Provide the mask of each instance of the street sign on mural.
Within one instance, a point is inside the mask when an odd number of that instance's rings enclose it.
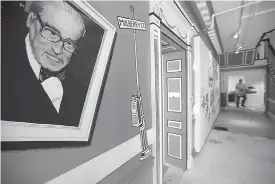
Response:
[[[120,29],[131,29],[142,30],[146,30],[145,22],[133,19],[121,17],[118,16],[117,18],[118,20],[118,24]]]

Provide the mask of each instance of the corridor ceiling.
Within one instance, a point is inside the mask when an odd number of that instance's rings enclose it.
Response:
[[[237,47],[237,43],[239,38],[239,43],[241,44],[243,49],[250,48],[254,48],[263,33],[275,28],[275,1],[261,1],[255,4],[229,12],[215,16],[216,24],[218,31],[218,36],[221,40],[221,45],[224,52],[235,51]],[[253,2],[251,1],[211,1],[212,6],[214,14],[218,13],[246,4]],[[238,40],[234,38],[234,34],[240,29],[241,27],[240,32]]]

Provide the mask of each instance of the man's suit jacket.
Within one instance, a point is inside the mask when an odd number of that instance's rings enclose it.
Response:
[[[50,124],[72,126],[78,126],[86,95],[87,87],[84,87],[80,81],[68,70],[65,81],[63,83],[63,97],[58,114],[51,101],[47,95],[39,81],[37,79],[29,63],[26,52],[25,42],[25,38],[27,34],[27,30],[25,25],[26,21],[26,16],[21,15],[19,19],[13,20],[12,16],[2,18],[2,40],[1,77],[1,119],[9,121],[24,122],[43,124]],[[13,22],[17,20],[17,24]]]

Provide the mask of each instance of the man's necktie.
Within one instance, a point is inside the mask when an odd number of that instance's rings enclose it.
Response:
[[[56,72],[51,71],[47,69],[41,67],[40,71],[40,75],[39,78],[40,82],[42,82],[47,79],[51,77],[56,77],[62,82],[64,81],[66,72],[66,69]]]

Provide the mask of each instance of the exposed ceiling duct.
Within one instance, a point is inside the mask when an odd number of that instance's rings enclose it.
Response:
[[[197,7],[200,12],[201,15],[203,19],[205,24],[207,27],[211,26],[211,16],[207,3],[207,1],[197,1],[196,4]],[[222,52],[221,46],[216,32],[214,26],[210,29],[206,30],[208,33],[208,35],[217,53],[217,54],[221,54]]]

